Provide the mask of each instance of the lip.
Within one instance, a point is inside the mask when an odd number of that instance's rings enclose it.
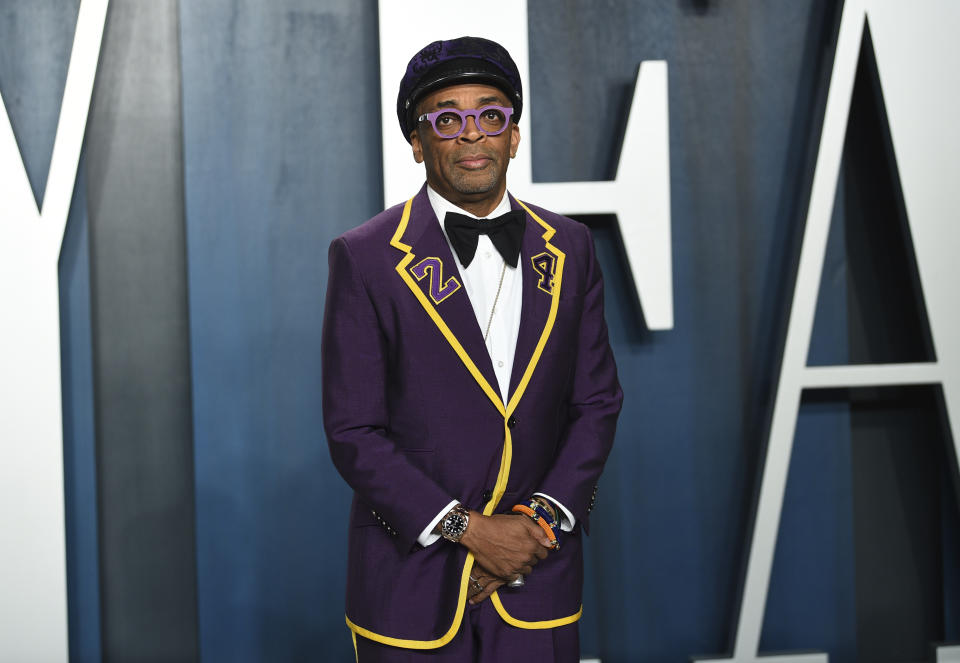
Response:
[[[489,156],[481,154],[475,155],[468,155],[461,158],[456,161],[456,164],[461,167],[472,170],[486,167],[493,160]]]

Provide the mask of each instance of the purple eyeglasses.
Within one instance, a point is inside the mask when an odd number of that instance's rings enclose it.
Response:
[[[499,135],[507,128],[513,109],[496,105],[488,105],[478,109],[467,109],[463,110],[447,108],[424,114],[418,117],[418,122],[429,120],[436,134],[442,139],[453,139],[461,135],[466,127],[468,117],[473,117],[477,128],[486,135],[491,136]]]

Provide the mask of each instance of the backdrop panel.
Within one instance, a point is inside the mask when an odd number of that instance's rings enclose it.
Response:
[[[182,25],[186,196],[195,423],[199,598],[202,657],[213,661],[309,660],[322,652],[332,660],[349,660],[353,650],[343,618],[346,522],[350,494],[330,463],[322,428],[320,381],[320,336],[327,271],[326,252],[332,238],[381,210],[376,7],[371,3],[288,0],[270,1],[182,3]]]
[[[342,610],[350,491],[329,461],[320,409],[320,336],[330,240],[394,202],[382,198],[378,4],[373,0],[214,0],[198,3],[112,1],[78,181],[60,263],[66,521],[71,658],[236,661],[354,660]],[[605,180],[613,176],[639,61],[666,60],[669,74],[674,329],[646,330],[615,218],[588,215],[605,278],[607,318],[626,399],[614,450],[600,486],[587,557],[582,653],[608,663],[680,661],[731,651],[749,536],[837,36],[841,4],[827,0],[786,3],[528,1],[530,81],[533,177],[540,182]],[[960,640],[960,516],[941,393],[936,389],[805,393],[798,420],[760,642],[761,652],[818,648],[834,663],[918,660],[928,653],[931,640]],[[811,364],[921,360],[931,356],[874,63],[866,46],[855,87],[809,358]],[[34,193],[42,195],[78,3],[16,1],[0,8],[0,87]]]

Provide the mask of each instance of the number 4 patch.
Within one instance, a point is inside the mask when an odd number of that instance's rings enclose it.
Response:
[[[556,256],[548,252],[543,252],[531,257],[533,268],[540,276],[537,287],[545,293],[552,295],[553,291],[555,271],[556,267]]]

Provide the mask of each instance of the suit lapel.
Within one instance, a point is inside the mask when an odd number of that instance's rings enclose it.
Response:
[[[529,209],[511,196],[511,208],[526,211],[526,223],[521,250],[519,267],[522,271],[522,313],[510,382],[508,416],[515,409],[539,361],[540,355],[551,333],[559,298],[565,254],[550,243],[555,230]]]
[[[390,244],[404,253],[396,267],[397,273],[420,302],[426,313],[436,325],[480,387],[502,414],[505,410],[498,389],[494,370],[472,307],[460,276],[455,260],[427,196],[425,185],[418,194],[407,203],[400,223]]]

